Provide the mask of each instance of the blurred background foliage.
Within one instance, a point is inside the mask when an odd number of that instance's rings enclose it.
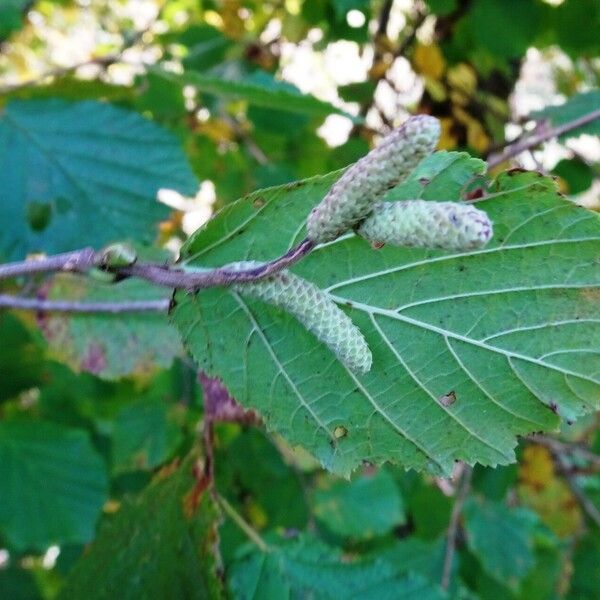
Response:
[[[100,361],[92,343],[106,326],[89,321],[2,311],[0,321],[0,598],[203,598],[229,594],[238,598],[349,597],[524,599],[594,599],[600,597],[600,442],[595,415],[581,420],[557,439],[524,440],[518,465],[495,469],[457,467],[455,481],[444,481],[390,467],[375,469],[368,464],[348,482],[323,472],[309,456],[255,425],[217,424],[212,432],[214,456],[202,457],[196,446],[205,407],[195,371],[162,319],[137,325],[133,318],[113,341],[109,362]],[[66,110],[64,121],[105,131],[110,120],[115,144],[160,135],[110,113],[103,122],[98,106],[75,116],[56,101],[95,101],[141,114],[172,136],[154,138],[161,148],[175,140],[169,159],[179,167],[158,176],[164,154],[148,155],[139,178],[156,179],[162,205],[155,244],[170,253],[215,210],[253,190],[324,173],[346,166],[367,152],[378,137],[413,113],[433,113],[442,123],[441,149],[465,150],[484,159],[548,118],[555,125],[600,107],[600,3],[596,0],[214,0],[0,0],[0,164],[0,182],[14,184],[12,168],[53,170],[55,141],[40,134],[45,158],[30,155],[29,143],[46,111]],[[517,156],[511,165],[552,173],[570,199],[600,210],[598,129],[590,127]],[[28,203],[24,223],[37,241],[61,209],[41,196]],[[65,239],[83,246],[92,234],[82,226],[53,233],[53,244],[21,250],[58,250]],[[205,465],[208,459],[215,471],[215,492],[209,493],[191,475],[191,464]],[[50,297],[81,297],[77,284],[67,278],[55,280],[45,293]],[[0,255],[13,256],[17,242],[9,237]],[[146,288],[132,285],[126,298],[144,297]],[[448,556],[448,528],[456,541],[456,553]],[[2,229],[19,227],[0,211]],[[63,182],[58,186],[67,203],[71,188]],[[88,297],[102,299],[102,291],[87,291]],[[453,516],[459,497],[463,516]]]

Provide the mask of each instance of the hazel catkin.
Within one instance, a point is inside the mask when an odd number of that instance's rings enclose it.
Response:
[[[285,310],[296,317],[305,327],[330,348],[340,361],[354,372],[363,374],[370,370],[372,363],[372,354],[362,333],[346,314],[335,304],[327,294],[308,281],[287,271],[281,271],[264,279],[252,282],[231,284],[231,289],[243,295],[259,299],[267,303]],[[227,266],[227,270],[243,270],[258,267],[261,263],[251,262],[239,262]]]
[[[372,205],[390,189],[406,178],[424,157],[434,150],[440,136],[440,124],[436,118],[424,115],[410,117],[405,123],[385,137],[379,145],[349,168],[332,187],[320,204],[311,211],[307,221],[308,238],[317,244],[333,240],[365,218],[372,211]]]

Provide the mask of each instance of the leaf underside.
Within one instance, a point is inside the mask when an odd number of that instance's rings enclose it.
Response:
[[[513,462],[517,435],[557,428],[561,416],[568,420],[596,409],[600,400],[600,270],[598,262],[600,223],[598,216],[559,197],[552,181],[532,173],[514,171],[500,175],[479,207],[487,211],[494,223],[495,238],[486,248],[472,252],[450,252],[386,247],[377,251],[352,234],[320,247],[292,269],[327,290],[365,334],[374,358],[372,371],[360,378],[350,372],[292,317],[274,308],[223,289],[210,289],[194,295],[178,292],[172,318],[202,370],[220,377],[241,404],[258,408],[269,428],[311,451],[326,468],[347,476],[361,461],[391,462],[437,474],[448,474],[456,460],[493,466]],[[304,219],[339,173],[257,192],[226,208],[187,242],[181,254],[186,263],[215,267],[238,259],[272,260],[304,237]],[[469,180],[481,172],[481,163],[464,154],[440,152],[426,159],[407,182],[389,194],[395,199],[409,196],[440,200],[457,200]],[[336,438],[334,430],[343,427],[346,434]]]

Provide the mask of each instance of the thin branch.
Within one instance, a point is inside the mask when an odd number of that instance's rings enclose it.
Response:
[[[472,469],[469,465],[464,465],[464,468],[459,485],[450,518],[449,526],[447,532],[447,542],[441,581],[441,586],[444,590],[448,589],[450,582],[452,567],[456,546],[460,520],[463,506],[471,487]]]
[[[590,123],[596,120],[600,119],[600,108],[574,120],[552,128],[547,127],[545,123],[540,124],[532,134],[522,138],[507,146],[504,151],[490,156],[487,162],[488,170],[511,158],[515,157],[523,152],[536,147],[541,143]]]
[[[88,247],[76,251],[59,254],[52,256],[5,264],[0,266],[0,279],[12,278],[24,275],[49,272],[84,272],[97,265],[100,258],[93,249]]]
[[[170,304],[170,299],[163,299],[140,301],[106,302],[90,302],[56,301],[33,298],[26,298],[3,294],[0,294],[0,308],[10,308],[45,312],[88,313],[105,313],[116,314],[136,312],[167,312]]]
[[[248,523],[242,517],[222,495],[216,495],[217,501],[223,510],[257,547],[263,552],[270,552],[271,549],[254,528]]]

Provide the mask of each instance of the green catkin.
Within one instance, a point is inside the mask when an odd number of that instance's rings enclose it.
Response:
[[[356,232],[375,246],[389,245],[428,248],[439,248],[453,250],[468,250],[483,247],[493,236],[492,223],[486,213],[467,203],[449,202],[437,202],[421,200],[408,200],[404,201],[377,203],[373,208],[373,212],[356,228]]]
[[[405,179],[425,156],[431,153],[436,147],[440,133],[439,121],[433,117],[422,115],[409,118],[404,124],[385,137],[377,147],[349,168],[332,187],[320,204],[311,211],[307,221],[308,238],[317,244],[333,240],[365,218],[371,211],[373,203],[380,199],[387,191]]]
[[[361,374],[368,372],[372,364],[372,354],[362,333],[345,313],[332,301],[328,295],[313,284],[287,271],[282,271],[258,281],[231,285],[231,289],[243,295],[259,299],[267,303],[283,309],[293,315],[322,342],[326,344],[344,365],[354,372]],[[225,266],[229,270],[243,270],[258,267],[261,263],[251,262],[241,262]]]

